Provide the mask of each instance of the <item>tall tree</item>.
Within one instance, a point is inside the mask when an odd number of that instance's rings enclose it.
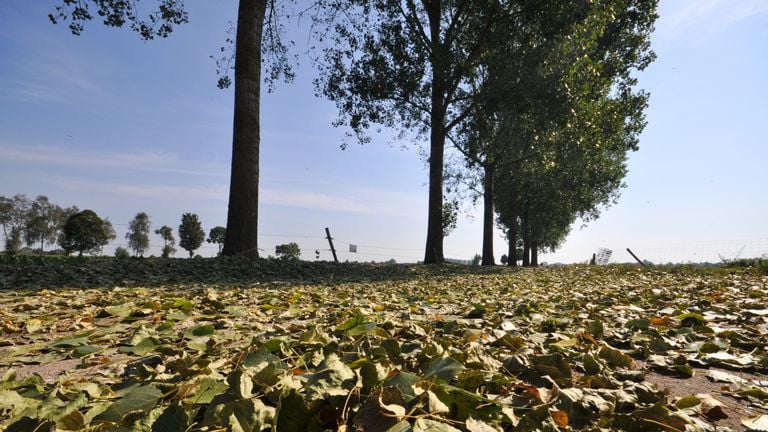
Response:
[[[197,215],[193,213],[184,213],[182,216],[182,220],[178,229],[179,239],[179,245],[184,249],[188,251],[190,259],[194,256],[194,251],[198,249],[202,244],[205,238],[205,234]]]
[[[133,250],[136,256],[142,256],[145,251],[149,248],[150,241],[149,236],[151,225],[149,216],[144,212],[139,212],[129,223],[128,230],[125,236],[128,242],[128,246]]]
[[[275,10],[277,4],[276,0],[239,0],[234,65],[234,86],[235,90],[232,162],[226,236],[223,251],[224,255],[241,255],[258,257],[257,229],[258,225],[258,200],[260,125],[259,120],[262,56],[267,53],[268,65],[267,78],[274,79],[284,76],[287,80],[293,76],[287,60],[286,48],[280,37],[281,31]],[[92,8],[103,18],[103,24],[112,27],[121,27],[127,23],[144,40],[168,37],[175,27],[188,21],[188,15],[183,2],[178,0],[156,0],[158,8],[144,17],[139,12],[138,5],[140,1],[88,0],[62,0],[61,5],[56,7],[56,13],[48,15],[53,23],[70,20],[69,28],[73,34],[80,35],[86,22],[93,19]],[[219,87],[227,87],[232,82],[226,74],[219,80]],[[231,59],[225,59],[223,64],[228,65]]]
[[[656,16],[656,1],[607,0],[602,2],[555,1],[551,2],[506,2],[508,13],[503,15],[507,23],[493,28],[509,34],[497,34],[498,43],[490,47],[472,85],[477,88],[471,101],[475,109],[465,123],[457,129],[457,138],[451,141],[468,161],[481,169],[484,201],[483,264],[493,264],[492,255],[495,172],[500,170],[506,178],[523,179],[510,171],[520,168],[526,159],[536,157],[540,150],[565,145],[565,139],[552,140],[552,136],[574,128],[578,124],[598,124],[602,112],[593,108],[592,99],[604,100],[613,89],[644,100],[645,94],[632,92],[636,81],[630,76],[633,71],[644,69],[653,58],[648,41]],[[598,139],[586,134],[577,138],[586,151]],[[634,125],[643,112],[633,112],[617,117]],[[514,265],[516,249],[510,244],[510,265]],[[517,233],[512,229],[507,234],[514,237]],[[593,134],[608,134],[596,129]],[[623,152],[634,148],[622,147]]]
[[[321,35],[331,40],[325,50],[317,85],[320,92],[336,103],[339,110],[337,125],[347,125],[361,142],[368,142],[367,129],[374,124],[396,127],[407,133],[416,131],[420,137],[429,136],[429,194],[427,234],[424,263],[440,263],[444,261],[443,244],[443,182],[446,135],[471,112],[472,106],[464,106],[460,102],[469,98],[472,90],[467,84],[480,63],[484,52],[492,41],[489,31],[499,16],[496,2],[409,0],[327,0],[321,2],[329,12],[328,26],[322,28]],[[349,7],[341,8],[342,3],[349,3]]]

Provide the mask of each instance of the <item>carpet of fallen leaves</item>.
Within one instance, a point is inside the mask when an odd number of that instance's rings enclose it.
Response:
[[[370,278],[334,278],[327,273],[313,282],[268,282],[269,276],[235,284],[183,283],[141,287],[127,279],[124,286],[105,288],[4,289],[0,293],[0,427],[8,431],[254,431],[353,430],[376,431],[622,430],[703,431],[729,430],[724,424],[759,431],[768,431],[768,276],[748,271],[700,271],[578,266],[514,271],[503,269],[475,274],[464,271],[418,270],[405,266],[389,266]],[[704,376],[718,391],[683,394],[655,385],[648,377],[660,374],[681,382]],[[727,422],[722,399],[735,399],[749,408],[747,416]],[[25,275],[6,274],[5,280],[35,286],[35,272],[24,270]]]

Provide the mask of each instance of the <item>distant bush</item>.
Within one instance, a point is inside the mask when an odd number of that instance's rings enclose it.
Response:
[[[127,259],[131,256],[129,252],[126,248],[122,247],[117,247],[115,250],[114,255],[116,259]]]
[[[737,268],[754,268],[759,270],[764,273],[768,274],[768,258],[741,258],[743,259],[727,260],[723,260],[724,267]]]
[[[279,245],[276,246],[276,254],[279,259],[290,260],[298,260],[301,252],[298,243],[291,242],[291,243]]]

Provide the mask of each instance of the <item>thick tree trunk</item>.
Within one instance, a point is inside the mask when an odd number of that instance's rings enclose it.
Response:
[[[236,40],[235,89],[232,161],[228,213],[223,255],[239,255],[258,257],[258,239],[257,241],[260,123],[261,45],[267,0],[240,0],[239,4]]]
[[[432,65],[431,115],[429,178],[428,222],[424,264],[439,264],[444,262],[442,213],[443,199],[443,169],[445,138],[445,79],[445,57],[440,37],[441,4],[439,0],[425,3],[428,7],[432,53],[431,61]]]
[[[494,193],[494,180],[493,182],[494,170],[492,164],[489,163],[484,166],[484,195],[483,232],[482,257],[482,266],[491,266],[495,265],[494,259],[493,236],[493,229],[494,209],[493,205]]]
[[[530,264],[533,268],[538,266],[538,245],[536,241],[531,241],[531,251],[530,249],[531,257]]]

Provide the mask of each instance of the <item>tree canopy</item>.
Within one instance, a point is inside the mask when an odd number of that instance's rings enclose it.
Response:
[[[144,212],[140,212],[129,222],[128,231],[125,236],[128,242],[128,246],[133,250],[136,256],[142,256],[149,247],[150,242],[149,237],[151,223],[148,215]]]
[[[101,219],[93,210],[84,210],[73,214],[69,217],[63,227],[63,232],[59,242],[60,246],[68,253],[77,252],[82,256],[85,253],[93,253],[98,252],[113,239],[115,238],[115,232],[111,223],[107,220]]]
[[[179,239],[179,245],[184,249],[188,251],[190,259],[194,255],[194,251],[200,247],[205,239],[205,233],[197,215],[193,213],[183,213],[181,223],[178,229]]]

